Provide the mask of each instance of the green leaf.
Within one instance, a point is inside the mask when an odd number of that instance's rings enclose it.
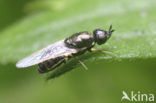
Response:
[[[156,50],[155,46],[156,36],[154,29],[156,26],[154,22],[156,18],[154,13],[155,7],[152,1],[138,1],[133,5],[129,5],[129,2],[117,3],[119,2],[107,3],[100,3],[103,1],[99,1],[94,4],[94,8],[90,5],[86,5],[86,3],[79,5],[79,3],[74,5],[78,8],[77,11],[70,9],[65,9],[61,11],[57,12],[58,11],[37,13],[26,18],[17,23],[3,32],[1,33],[0,40],[0,45],[1,43],[0,50],[1,48],[0,55],[0,63],[14,62],[37,50],[38,50],[47,45],[55,42],[61,39],[63,39],[73,34],[73,33],[82,31],[86,30],[92,32],[96,28],[100,27],[108,30],[109,25],[112,24],[114,29],[116,30],[110,40],[104,45],[100,46],[96,46],[97,48],[107,50],[112,52],[118,55],[118,58],[152,58],[156,57]],[[109,57],[102,54],[95,57],[101,59],[106,59]]]
[[[110,102],[115,103],[120,100],[121,96],[119,93],[124,89],[128,91],[131,89],[138,90],[138,88],[146,93],[150,90],[155,91],[155,79],[156,46],[156,33],[155,29],[156,27],[155,4],[156,4],[155,0],[139,0],[135,1],[121,0],[116,1],[112,0],[82,0],[78,1],[70,0],[71,2],[64,0],[52,2],[50,0],[42,5],[42,2],[34,2],[26,6],[25,10],[31,13],[27,16],[13,25],[11,25],[0,33],[0,78],[1,82],[0,89],[1,90],[0,97],[0,102],[16,102],[35,103],[33,102],[42,103],[44,102],[49,103],[53,102],[56,103],[64,102],[70,103],[74,101],[77,103],[82,103],[99,102],[97,103]],[[48,79],[56,77],[66,72],[75,68],[73,71],[68,73],[68,75],[64,75],[57,79],[54,83],[44,86],[43,79],[44,75],[38,75],[36,71],[36,67],[25,69],[17,69],[14,64],[19,60],[44,47],[59,40],[63,39],[77,32],[84,31],[88,31],[92,32],[95,28],[99,28],[108,29],[111,24],[112,24],[115,31],[106,44],[102,45],[96,45],[96,48],[114,52],[118,57],[113,57],[109,55],[101,53],[87,53],[78,57],[90,68],[87,72],[77,68],[83,68],[72,58],[66,65],[62,65],[58,68],[48,75]]]
[[[134,5],[129,5],[130,2],[121,2],[123,3],[115,2],[109,2],[103,3],[99,0],[94,3],[94,6],[89,5],[87,1],[82,3],[80,2],[73,3],[67,7],[64,5],[62,10],[58,10],[52,11],[51,10],[39,13],[36,13],[25,18],[14,25],[10,27],[1,33],[0,38],[0,45],[1,43],[0,50],[1,48],[0,55],[0,63],[5,64],[10,63],[14,63],[28,55],[44,47],[61,39],[63,39],[71,35],[76,32],[84,31],[88,31],[92,32],[96,28],[101,28],[108,29],[111,23],[116,31],[115,31],[110,39],[106,44],[102,45],[96,45],[96,48],[105,50],[110,51],[116,54],[118,56],[114,59],[112,56],[99,53],[92,55],[86,53],[86,56],[90,55],[89,58],[85,59],[85,62],[98,60],[105,61],[109,60],[114,61],[125,59],[132,59],[143,58],[141,59],[150,58],[156,58],[156,48],[154,48],[156,44],[156,37],[155,30],[156,24],[153,22],[156,20],[154,11],[155,9],[155,4],[150,1],[136,1]],[[68,8],[72,8],[74,5],[75,10]]]

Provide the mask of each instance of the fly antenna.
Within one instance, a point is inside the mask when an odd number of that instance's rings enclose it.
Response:
[[[116,30],[112,30],[112,24],[111,24],[109,29],[109,33],[111,33],[115,31]]]

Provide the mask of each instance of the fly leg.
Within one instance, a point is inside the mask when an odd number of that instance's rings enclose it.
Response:
[[[90,51],[93,52],[93,51],[100,52],[111,55],[117,57],[117,55],[109,51],[102,50],[94,49],[96,48],[91,48]]]
[[[88,68],[81,60],[76,57],[74,57],[83,67],[85,70],[88,70]]]
[[[88,68],[80,59],[75,56],[74,56],[71,54],[70,56],[77,60],[82,66],[85,70],[88,70]]]
[[[65,57],[64,59],[64,63],[66,63],[68,61],[68,57]]]

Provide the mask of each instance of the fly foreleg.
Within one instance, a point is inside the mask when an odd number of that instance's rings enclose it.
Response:
[[[97,51],[95,52],[100,52],[111,55],[117,57],[117,55],[109,51],[102,50],[94,49],[96,48],[91,48],[90,51],[92,52]]]

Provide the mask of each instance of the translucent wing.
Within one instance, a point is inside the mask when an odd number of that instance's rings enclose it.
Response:
[[[19,68],[21,68],[28,67],[33,65],[38,64],[49,59],[55,58],[61,56],[67,56],[72,53],[78,53],[76,52],[80,50],[78,49],[74,49],[66,47],[64,43],[64,40],[60,40],[62,41],[59,41],[46,47],[47,48],[44,48],[41,50],[21,60],[15,65]]]

